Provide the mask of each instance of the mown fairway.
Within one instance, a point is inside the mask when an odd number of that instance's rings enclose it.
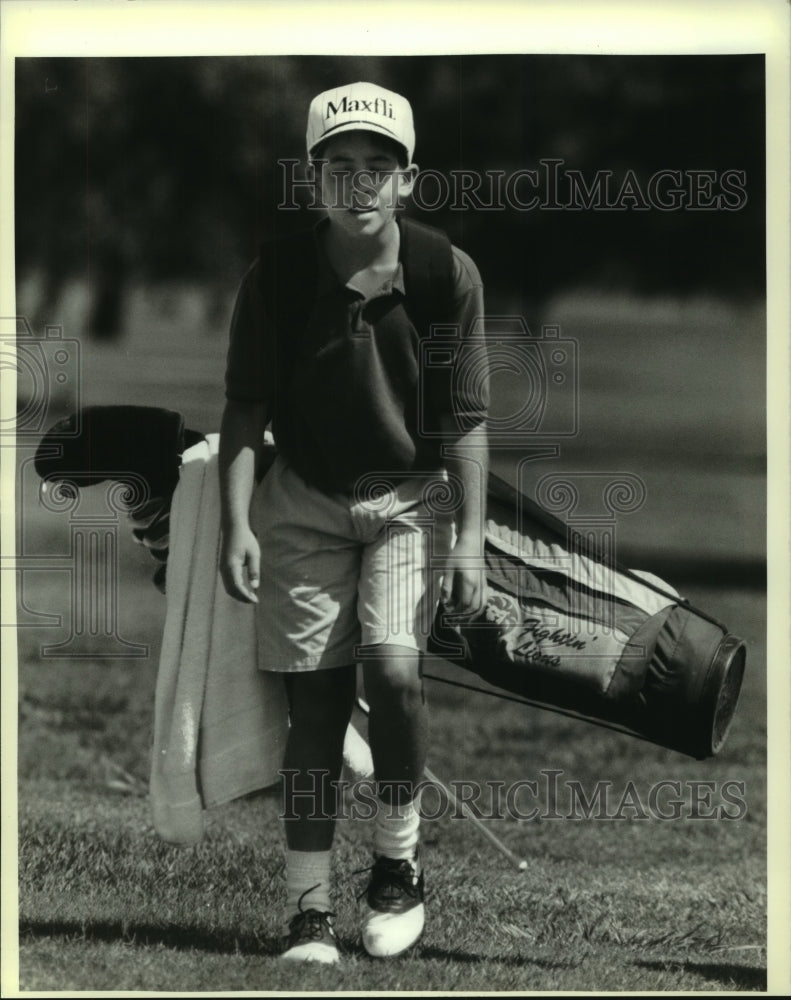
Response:
[[[340,822],[337,841],[337,908],[340,936],[350,949],[342,969],[284,968],[275,957],[283,887],[278,795],[268,791],[209,814],[205,839],[197,848],[177,849],[163,844],[153,831],[145,798],[156,664],[166,603],[150,582],[155,565],[120,524],[119,634],[148,648],[147,656],[110,661],[87,654],[75,660],[41,657],[41,645],[64,640],[66,627],[36,627],[37,613],[70,614],[67,574],[42,566],[25,572],[25,622],[19,633],[19,852],[20,986],[29,990],[256,991],[305,990],[760,990],[766,988],[765,594],[716,575],[729,553],[737,567],[761,565],[764,525],[760,395],[763,334],[759,313],[734,312],[709,302],[648,315],[645,309],[579,304],[558,316],[565,334],[580,339],[581,435],[562,450],[560,469],[636,471],[649,488],[646,507],[618,524],[624,551],[700,569],[677,587],[748,642],[748,669],[739,710],[725,751],[705,763],[588,725],[429,681],[434,730],[430,766],[444,781],[539,781],[538,798],[517,800],[521,808],[539,805],[540,818],[490,820],[493,828],[529,865],[519,874],[465,821],[446,813],[424,825],[429,917],[425,937],[412,954],[391,963],[374,963],[358,947],[355,897],[365,884],[370,827],[359,819]],[[186,410],[191,425],[214,431],[218,427],[223,344],[171,321],[168,336],[132,315],[127,342],[118,349],[85,347],[84,402],[148,402]],[[29,469],[20,483],[26,553],[52,557],[68,552],[67,517],[40,509]],[[573,814],[566,789],[575,780],[590,795],[600,781],[609,793],[603,816]],[[680,804],[674,820],[666,791],[652,807],[651,790],[661,781],[677,782]],[[741,356],[723,357],[723,316]],[[502,453],[494,465],[506,475],[513,470],[514,455]],[[554,771],[561,792],[553,808],[546,790]],[[101,500],[86,493],[84,512],[98,511]]]

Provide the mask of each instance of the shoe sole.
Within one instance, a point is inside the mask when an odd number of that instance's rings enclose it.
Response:
[[[366,944],[364,933],[361,937],[363,948],[370,958],[381,959],[396,958],[406,953],[417,945],[423,935],[425,928],[425,915],[423,914],[423,921],[416,937],[397,951],[392,951],[382,954],[378,954],[370,950]],[[380,915],[375,911],[369,911],[369,913]],[[419,906],[423,907],[422,902]]]
[[[421,933],[416,940],[399,951],[386,954],[387,955],[380,955],[369,953],[363,942],[363,947],[368,957],[380,961],[401,957],[417,947],[423,935],[422,930]]]
[[[336,951],[334,956],[329,954],[330,950],[329,946],[325,946],[328,953],[326,957],[322,957],[318,955],[304,954],[296,954],[301,946],[298,946],[280,955],[281,961],[297,963],[306,963],[326,965],[336,965],[340,963],[340,954]]]

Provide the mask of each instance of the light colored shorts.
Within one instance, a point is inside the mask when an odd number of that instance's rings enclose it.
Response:
[[[261,575],[258,611],[258,664],[263,670],[293,672],[333,668],[364,660],[368,647],[386,643],[425,652],[439,598],[443,562],[452,547],[454,535],[453,516],[448,510],[448,488],[443,473],[417,474],[396,485],[373,481],[361,484],[356,496],[329,495],[310,487],[279,455],[255,492],[251,512],[251,525],[261,545]]]

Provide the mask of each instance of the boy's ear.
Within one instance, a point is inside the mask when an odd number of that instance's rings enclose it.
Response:
[[[307,160],[305,174],[306,180],[313,183],[319,184],[321,180],[322,168],[329,161],[321,158],[311,158]]]
[[[324,200],[323,167],[329,161],[323,158],[320,157],[308,159],[305,177],[306,183],[313,185],[313,202],[311,207],[317,207],[317,198],[319,203],[323,203]],[[335,189],[334,196],[337,200],[337,189]]]
[[[405,168],[399,170],[399,195],[407,197],[411,194],[417,176],[419,172],[419,168],[416,163],[411,163]]]

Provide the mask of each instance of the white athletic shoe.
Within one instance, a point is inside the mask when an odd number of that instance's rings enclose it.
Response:
[[[290,920],[288,934],[284,936],[281,958],[288,961],[316,962],[327,964],[336,964],[341,960],[336,934],[332,922],[333,914],[313,909],[308,909],[297,914]]]
[[[414,863],[406,860],[396,860],[381,856],[377,858],[371,872],[371,879],[366,892],[366,904],[362,932],[362,939],[365,950],[372,957],[394,957],[403,953],[415,944],[423,932],[425,920],[424,893],[424,882],[421,862],[418,855]]]

